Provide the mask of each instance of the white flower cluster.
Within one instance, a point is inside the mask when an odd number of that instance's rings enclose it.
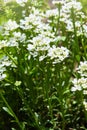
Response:
[[[22,43],[25,42],[26,38],[26,36],[23,32],[23,35],[21,32],[17,32],[15,31],[11,34],[14,36],[9,37],[8,40],[1,40],[0,43],[0,49],[4,48],[5,47],[14,47],[14,46],[18,47],[18,42]]]
[[[82,7],[81,3],[76,1],[77,0],[54,0],[51,2],[55,5],[58,4],[62,4],[63,6],[64,11],[69,12],[71,12],[69,11],[73,8],[78,11],[82,9]],[[68,7],[68,8],[67,9],[67,7]]]
[[[33,57],[38,57],[36,56],[41,55],[39,59],[40,61],[47,57],[51,58],[49,59],[52,60],[53,60],[53,64],[54,64],[58,63],[62,61],[67,57],[69,56],[69,50],[67,48],[63,47],[56,47],[54,44],[51,48],[50,43],[51,41],[52,43],[53,39],[42,35],[37,35],[39,36],[35,37],[31,40],[29,41],[33,44],[28,44],[28,48],[27,48],[29,51],[32,56],[33,54]]]
[[[87,77],[87,61],[83,61],[85,62],[80,62],[80,64],[78,68],[76,69],[81,76]]]
[[[47,17],[56,15],[57,17],[58,13],[58,9],[53,9],[51,14],[51,10],[49,10],[44,14],[41,10],[37,9],[34,7],[29,7],[30,11],[29,15],[27,16],[25,16],[26,12],[25,10],[23,14],[23,19],[20,19],[20,23],[18,24],[17,25],[16,21],[10,20],[4,25],[4,30],[6,31],[2,34],[7,37],[9,37],[5,39],[0,41],[0,49],[6,47],[19,47],[17,46],[21,43],[26,43],[27,47],[27,49],[29,52],[29,59],[32,55],[34,58],[39,57],[39,61],[41,61],[45,59],[46,58],[50,59],[50,61],[54,64],[58,63],[62,61],[67,57],[69,56],[69,50],[66,48],[62,46],[60,47],[56,46],[55,43],[56,38],[55,35],[55,31],[52,30],[52,28],[48,22],[44,21],[45,20],[45,16],[46,14],[47,16]],[[25,3],[28,1],[26,0],[20,0],[16,2],[21,2]],[[21,29],[22,31],[24,33],[21,33]],[[33,34],[34,34],[36,35],[33,36]],[[32,34],[31,33],[32,31]]]
[[[53,17],[54,23],[57,23],[58,18],[60,22],[65,24],[65,27],[67,31],[73,32],[74,30],[74,24],[77,31],[77,34],[78,36],[83,35],[83,31],[84,33],[84,34],[87,38],[87,27],[85,23],[84,25],[84,20],[86,17],[84,13],[82,11],[82,7],[81,3],[76,1],[77,0],[54,0],[51,2],[55,5],[61,5],[59,6],[57,6],[57,8],[49,10],[46,11],[46,17],[50,18]],[[53,21],[49,20],[48,20],[49,23]],[[73,23],[73,18],[74,20],[75,23]],[[59,7],[59,11],[58,8]]]
[[[16,0],[17,3],[21,6],[25,6],[25,2],[26,4],[28,0]]]
[[[72,82],[74,86],[71,88],[71,91],[75,91],[80,90],[78,91],[85,90],[87,89],[87,61],[83,61],[85,62],[80,62],[80,64],[78,68],[76,69],[78,73],[78,75],[79,73],[81,78],[77,79],[76,77]]]
[[[84,105],[86,112],[87,110],[87,101],[85,100],[84,99],[83,104]]]
[[[87,111],[87,101],[85,99],[85,95],[87,95],[87,61],[83,61],[85,62],[80,62],[80,64],[78,68],[76,69],[78,73],[79,75],[80,73],[80,78],[74,78],[72,82],[73,83],[73,87],[71,89],[72,92],[78,91],[82,91],[84,96],[82,97],[84,98],[83,103],[84,106],[86,111]]]
[[[5,35],[9,36],[11,31],[12,31],[16,30],[19,26],[16,21],[14,21],[10,19],[11,20],[9,20],[4,24],[3,29],[4,31],[3,36],[7,36]]]
[[[8,60],[8,57],[4,56],[4,57],[0,59],[0,81],[4,80],[5,77],[6,79],[6,73],[5,75],[6,68],[4,68],[11,65],[11,61]]]
[[[17,32],[13,32],[13,35],[16,40],[17,41],[24,42],[26,40],[26,36],[25,33]]]
[[[38,9],[33,8],[35,7],[31,7],[30,10],[31,10],[29,16],[26,17],[26,16],[22,19],[20,21],[20,25],[19,25],[21,29],[29,31],[30,30],[31,32],[31,30],[35,33],[40,34],[40,33],[47,36],[52,37],[54,37],[54,33],[52,31],[52,27],[48,25],[50,24],[45,23],[47,24],[45,24],[44,20],[44,16],[43,12],[42,12]]]
[[[0,43],[0,49],[1,49],[8,46],[7,41],[8,40],[1,40]]]
[[[6,76],[5,72],[4,74],[5,70],[5,69],[1,63],[0,61],[0,81],[2,81]]]
[[[47,49],[48,51],[50,47],[49,44],[51,42],[51,38],[47,37],[46,37],[43,35],[39,35],[35,37],[34,36],[32,40],[30,40],[28,41],[32,43],[33,44],[28,44],[28,48],[27,48],[29,51],[32,56],[33,54],[33,57],[37,57],[39,54],[39,53],[43,52],[43,53],[47,51]],[[44,55],[44,57],[45,57],[45,56]]]
[[[11,20],[7,20],[9,21],[4,25],[4,29],[7,31],[11,31],[17,29],[19,27],[17,23],[15,22],[17,21],[14,21],[10,19]]]
[[[35,27],[36,27],[42,23],[41,20],[42,22],[42,14],[43,16],[42,11],[41,13],[39,9],[35,9],[34,7],[30,7],[32,8],[28,8],[30,9],[30,13],[29,16],[26,17],[25,15],[24,19],[21,19],[20,22],[20,28],[24,29],[25,30],[31,29]]]
[[[83,15],[82,10],[81,12],[82,7],[81,3],[76,1],[77,0],[60,0],[56,1],[58,0],[53,0],[52,3],[55,4],[61,4],[60,11],[60,16],[61,20],[62,18],[66,20],[69,20],[66,18],[69,18],[70,20],[71,12],[72,8],[74,12],[75,11],[77,17],[80,12],[80,16]],[[52,16],[56,16],[59,15],[58,8],[54,8],[56,9],[47,10],[46,16],[47,15],[48,17]],[[64,20],[63,22],[65,22]]]
[[[67,48],[63,47],[57,47],[54,45],[51,47],[50,48],[48,51],[48,56],[49,56],[51,60],[53,60],[54,65],[55,64],[58,63],[62,61],[67,57],[69,56],[69,50]]]
[[[56,8],[54,9],[50,9],[46,11],[46,17],[51,17],[56,16],[54,17],[58,16],[58,9]]]
[[[52,30],[52,28],[49,24],[44,22],[44,15],[40,10],[36,9],[33,7],[31,7],[31,10],[29,16],[25,17],[24,18],[20,20],[19,28],[22,28],[20,29],[28,31],[30,30],[34,31],[34,33],[38,34],[35,37],[27,39],[28,44],[29,42],[27,49],[29,50],[29,54],[33,56],[35,59],[38,55],[39,57],[39,61],[41,61],[45,59],[47,57],[48,57],[52,60],[54,60],[53,63],[58,63],[64,60],[64,58],[68,57],[69,52],[68,49],[67,49],[63,47],[58,47],[54,46],[56,47],[50,45],[50,43],[55,41],[56,37],[55,39],[55,34]],[[19,32],[15,32],[13,33],[14,37],[12,37],[13,41],[14,41],[16,42],[12,45],[16,45],[17,46],[18,42],[17,44],[17,39],[24,39],[22,40],[23,42],[26,38],[26,35],[22,34]],[[58,15],[54,13],[57,11],[58,11],[57,8],[55,12],[55,9],[54,8],[53,15]],[[48,16],[48,15],[52,13],[49,10],[46,15]],[[30,56],[29,57],[30,59]]]
[[[87,23],[85,24],[83,24],[83,32],[86,38],[87,38]]]
[[[74,85],[74,87],[72,87],[71,91],[75,91],[79,90],[80,91],[87,88],[87,78],[82,77],[79,79],[75,78],[72,82]]]

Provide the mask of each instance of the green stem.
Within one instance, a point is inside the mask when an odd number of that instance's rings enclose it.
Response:
[[[59,70],[56,72],[55,71],[56,75],[56,81],[60,82],[59,83],[57,87],[57,93],[59,101],[61,113],[62,115],[61,114],[62,122],[61,120],[62,124],[62,130],[65,130],[65,119],[64,114],[65,116],[64,109],[64,104],[63,99],[64,101],[63,93],[64,91],[62,86],[63,78],[62,80],[63,76],[64,75],[60,75],[62,74],[61,69],[61,65],[57,65],[55,70]]]
[[[27,102],[27,100],[25,98],[23,93],[24,93],[22,88],[18,89],[20,90],[17,89],[19,95],[22,100],[24,100],[24,106],[27,108],[28,116],[31,116],[32,119],[30,120],[33,120],[34,124],[38,127],[39,130],[39,125],[36,120],[35,117],[35,115]]]
[[[58,5],[58,10],[59,14],[57,23],[56,28],[56,35],[59,35],[60,33],[60,27],[59,29],[60,25],[60,16],[61,4]]]
[[[4,97],[2,93],[0,93],[2,99],[9,110],[12,114],[20,129],[20,130],[24,130],[21,125],[19,121],[19,120],[16,115],[13,111],[11,107],[10,107],[8,103]]]
[[[6,51],[5,50],[4,48],[4,53],[12,60],[15,65],[17,65],[17,64],[13,58],[13,57],[10,56],[12,55],[8,55],[10,54]]]
[[[77,31],[75,23],[76,19],[74,18],[76,17],[74,11],[73,7],[71,10],[71,15],[73,26],[74,31],[75,41],[76,53],[79,52],[79,46],[78,42]],[[75,48],[74,47],[74,49],[75,49]]]

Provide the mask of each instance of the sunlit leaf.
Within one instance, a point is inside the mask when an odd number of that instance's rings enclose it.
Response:
[[[3,107],[3,110],[7,112],[7,113],[13,117],[14,117],[14,115],[7,107]]]

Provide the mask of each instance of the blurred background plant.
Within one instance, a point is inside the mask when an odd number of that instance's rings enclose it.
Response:
[[[83,11],[87,14],[87,1],[85,0],[77,0],[80,1],[82,3],[83,7]]]
[[[17,20],[21,18],[21,12],[23,8],[22,8],[17,4],[16,4],[15,0],[0,0],[0,24],[1,24],[6,21],[10,18],[10,19],[13,18],[11,19],[16,19]],[[41,5],[41,9],[42,7],[43,5],[43,9],[45,9],[48,3],[51,3],[52,0],[42,0],[40,1],[38,0],[38,3],[42,3],[38,5]],[[86,14],[87,12],[87,1],[85,0],[77,0],[80,1],[82,3],[83,7],[83,10]]]

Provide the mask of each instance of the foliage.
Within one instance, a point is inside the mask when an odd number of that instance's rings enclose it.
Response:
[[[11,10],[11,14],[12,17],[8,20],[2,26],[0,37],[0,100],[0,129],[3,130],[32,130],[30,129],[37,130],[83,130],[87,129],[87,103],[86,99],[87,95],[87,53],[86,55],[87,47],[86,43],[87,35],[87,31],[86,16],[82,11],[82,7],[80,2],[76,2],[76,0],[57,1],[53,0],[54,8],[53,9],[46,7],[45,8],[46,4],[43,5],[44,1],[40,2],[39,0],[23,1],[17,1],[17,3],[14,2],[14,6]],[[15,10],[20,7],[20,17],[16,18],[19,12],[15,12]],[[14,11],[15,17],[12,16],[12,12]]]
[[[87,13],[87,1],[85,0],[77,0],[81,2],[84,8],[83,9],[84,12]]]

